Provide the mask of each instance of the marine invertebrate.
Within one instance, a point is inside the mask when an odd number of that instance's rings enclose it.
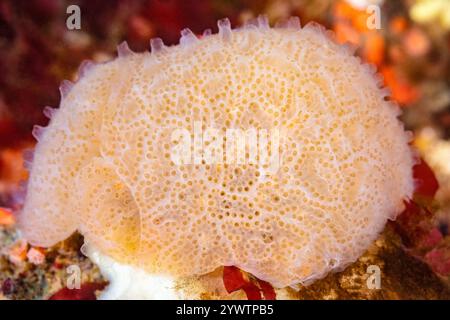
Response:
[[[388,219],[394,219],[413,192],[412,167],[415,160],[408,144],[410,138],[397,118],[400,109],[386,98],[389,92],[381,88],[374,69],[361,63],[350,48],[336,44],[324,29],[311,23],[302,28],[295,17],[277,28],[271,28],[263,16],[241,28],[232,30],[228,20],[219,20],[219,34],[207,33],[200,39],[187,29],[183,30],[179,45],[166,48],[158,38],[151,41],[152,53],[132,53],[125,45],[119,46],[119,58],[101,65],[83,64],[77,84],[65,82],[61,88],[61,104],[58,110],[45,110],[51,117],[49,128],[34,130],[39,141],[34,156],[25,205],[19,218],[22,232],[33,245],[51,246],[79,229],[90,248],[111,260],[144,273],[179,278],[209,273],[222,266],[236,266],[277,287],[309,283],[354,261],[378,235]],[[174,163],[171,153],[181,141],[173,139],[173,132],[181,128],[194,133],[196,123],[216,128],[220,132],[233,129],[280,130],[279,167],[268,174],[264,163],[252,162]],[[213,142],[204,136],[196,142],[204,147]],[[252,151],[245,149],[247,158]]]

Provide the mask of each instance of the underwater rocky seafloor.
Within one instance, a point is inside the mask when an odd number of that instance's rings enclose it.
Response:
[[[50,1],[30,1],[28,6],[6,1],[0,5],[1,20],[0,65],[3,72],[0,76],[2,105],[0,111],[0,207],[10,208],[0,212],[0,297],[4,299],[47,299],[64,287],[67,277],[66,267],[75,264],[81,267],[83,285],[96,284],[73,298],[93,298],[91,289],[100,288],[104,281],[96,267],[80,252],[81,236],[76,236],[50,249],[33,248],[18,237],[11,214],[20,195],[18,184],[27,174],[22,168],[22,150],[33,146],[34,142],[30,136],[32,124],[46,123],[41,111],[44,105],[57,105],[59,81],[74,77],[76,68],[85,57],[100,61],[114,56],[115,45],[126,38],[134,50],[145,50],[148,45],[148,37],[161,36],[169,43],[176,43],[180,29],[189,25],[196,33],[215,24],[215,19],[227,15],[237,22],[247,19],[256,12],[266,12],[272,20],[291,15],[301,15],[302,21],[317,20],[332,28],[338,36],[362,46],[359,55],[377,65],[394,97],[404,108],[404,120],[408,128],[416,133],[415,143],[421,155],[432,167],[440,184],[435,200],[427,202],[424,206],[430,213],[412,208],[412,214],[396,225],[389,225],[379,239],[358,261],[339,273],[331,274],[294,294],[298,299],[449,299],[450,249],[448,227],[450,219],[450,120],[448,32],[438,20],[429,22],[429,26],[416,23],[407,13],[413,1],[399,1],[397,5],[385,4],[384,11],[388,17],[384,22],[386,31],[374,34],[364,31],[358,22],[365,12],[351,7],[344,1],[321,1],[321,5],[313,1],[262,1],[230,2],[216,0],[191,2],[171,1],[166,4],[149,1],[117,1],[108,9],[99,10],[102,1],[79,1],[88,12],[100,12],[100,16],[88,17],[89,29],[73,34],[58,25],[64,2],[55,5]],[[381,268],[381,289],[367,289],[367,268],[372,264]],[[65,46],[54,46],[59,40],[64,41]],[[17,19],[21,10],[25,15],[25,19]]]
[[[391,230],[386,230],[367,252],[353,264],[340,273],[329,274],[327,277],[297,291],[290,290],[291,297],[299,299],[433,299],[450,299],[450,290],[448,284],[443,278],[435,274],[426,263],[419,260],[405,252],[402,248],[398,236]],[[66,267],[77,263],[82,272],[83,285],[95,283],[101,288],[105,283],[96,266],[87,258],[80,253],[80,247],[82,243],[82,236],[75,235],[66,241],[45,252],[45,262],[37,264],[26,260],[11,262],[7,255],[3,254],[0,259],[0,279],[2,286],[1,299],[48,299],[65,287],[67,276]],[[381,289],[369,289],[366,284],[368,275],[367,267],[371,265],[376,265],[380,267],[381,273]],[[2,228],[1,237],[3,250],[15,242],[17,236],[14,229]],[[64,296],[60,292],[59,298],[69,298],[92,299],[91,290],[86,292],[70,293]],[[226,298],[246,298],[241,294],[230,295]],[[211,298],[206,293],[204,299]]]

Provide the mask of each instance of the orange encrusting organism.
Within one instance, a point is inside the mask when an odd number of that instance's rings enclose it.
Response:
[[[400,110],[395,103],[388,101],[373,68],[363,64],[348,47],[337,44],[326,30],[312,23],[302,28],[295,17],[279,28],[270,28],[265,18],[261,17],[242,28],[231,30],[228,20],[219,21],[219,34],[208,34],[199,39],[188,30],[183,30],[179,46],[165,47],[160,40],[152,40],[152,53],[131,53],[122,45],[117,59],[107,63],[83,68],[78,82],[74,86],[63,85],[60,109],[53,112],[49,128],[35,132],[39,139],[31,168],[27,197],[19,222],[24,235],[33,245],[50,246],[79,230],[89,245],[118,261],[141,268],[151,273],[182,277],[208,273],[221,266],[235,266],[277,287],[309,283],[356,260],[379,234],[388,219],[393,219],[404,207],[403,200],[411,197],[413,190],[412,167],[415,160],[408,144],[410,138],[397,118]],[[192,133],[195,120],[224,131],[228,128],[281,130],[280,169],[271,175],[262,175],[260,166],[252,164],[191,164],[175,165],[170,158],[172,131],[183,127]]]
[[[6,208],[4,208],[0,207],[0,226],[9,226],[13,224],[14,224],[15,220],[12,211]]]

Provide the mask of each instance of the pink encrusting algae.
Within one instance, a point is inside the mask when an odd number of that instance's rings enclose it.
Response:
[[[19,221],[22,232],[31,245],[50,247],[77,230],[83,234],[87,243],[114,260],[140,268],[150,273],[168,275],[175,278],[209,273],[221,266],[235,266],[276,287],[310,283],[332,271],[341,270],[359,257],[382,231],[388,219],[394,219],[404,208],[404,200],[411,198],[414,187],[412,173],[415,157],[409,145],[410,137],[397,117],[400,112],[371,66],[363,64],[350,47],[337,44],[330,33],[318,25],[309,24],[302,28],[296,17],[272,29],[263,16],[241,28],[232,30],[228,20],[220,20],[218,34],[207,32],[200,39],[187,29],[183,30],[179,46],[166,47],[158,38],[151,41],[152,52],[132,53],[125,44],[119,47],[119,56],[111,62],[96,65],[89,63],[82,66],[79,79],[75,84],[65,82],[61,88],[61,102],[59,110],[45,109],[51,120],[47,128],[37,128],[34,133],[38,140],[30,173],[26,199]],[[173,140],[171,134],[181,127],[192,133],[196,122],[225,133],[226,129],[280,130],[279,169],[271,174],[263,174],[265,167],[252,163],[209,163],[175,164],[169,155],[178,142]]]

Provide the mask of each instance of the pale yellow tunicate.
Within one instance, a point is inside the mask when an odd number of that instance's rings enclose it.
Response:
[[[410,138],[398,120],[399,108],[388,100],[372,68],[365,65],[346,47],[336,44],[323,29],[311,24],[301,29],[294,18],[283,27],[270,28],[264,18],[257,22],[232,31],[227,20],[219,22],[219,33],[198,38],[185,29],[179,45],[167,48],[154,39],[152,52],[122,54],[115,60],[85,69],[79,81],[69,90],[64,89],[60,108],[54,114],[48,127],[40,135],[34,156],[25,204],[20,219],[22,233],[34,245],[51,246],[79,229],[89,245],[115,260],[154,273],[175,278],[209,273],[221,266],[234,265],[277,287],[309,283],[356,260],[380,233],[388,219],[393,219],[403,208],[403,200],[411,197],[413,190],[412,168],[414,161],[408,142]],[[267,130],[277,129],[280,133],[280,168],[272,174],[261,174],[261,166],[254,164],[174,164],[170,156],[174,144],[170,134],[181,127],[193,133],[195,121],[224,132],[229,128]]]

